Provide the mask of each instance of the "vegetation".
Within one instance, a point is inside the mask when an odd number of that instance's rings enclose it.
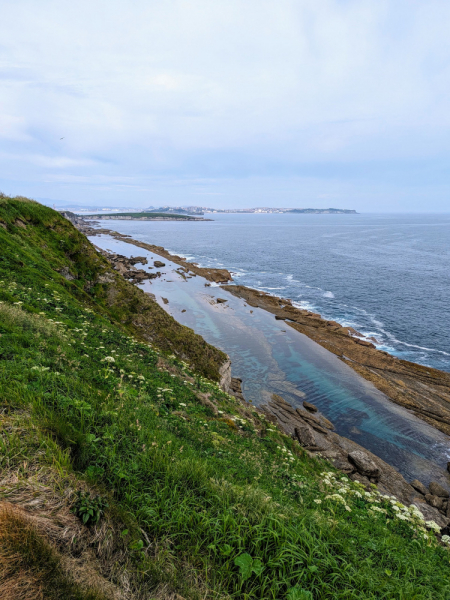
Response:
[[[56,212],[23,198],[0,198],[0,509],[1,530],[8,532],[0,537],[0,590],[20,590],[17,596],[0,594],[2,598],[193,598],[225,598],[294,600],[343,599],[450,599],[449,550],[435,538],[433,523],[425,524],[418,512],[346,479],[321,459],[313,459],[255,410],[223,392],[218,384],[218,369],[225,356],[174,322],[142,292],[119,278],[86,240]],[[29,596],[19,593],[25,577],[30,583]],[[74,561],[83,562],[85,573],[74,572]]]
[[[92,215],[88,215],[89,218],[102,218],[106,216],[113,218],[116,217],[118,218],[129,217],[137,219],[144,218],[152,219],[159,218],[167,218],[172,220],[176,219],[183,220],[199,220],[195,217],[176,213],[172,213],[156,212],[151,211],[147,212],[111,213],[103,213]]]

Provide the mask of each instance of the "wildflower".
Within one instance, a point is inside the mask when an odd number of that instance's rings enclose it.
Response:
[[[443,535],[441,539],[443,543],[449,544],[450,542],[450,536],[446,535]]]
[[[322,500],[320,499],[314,499],[314,502],[317,504],[321,504],[322,502]]]
[[[186,404],[184,403],[180,403],[180,406],[182,406],[186,407]]]
[[[115,359],[111,356],[106,356],[104,360],[110,363],[114,363],[115,361]]]
[[[425,523],[428,528],[438,533],[440,532],[440,527],[433,521],[426,521],[426,523]]]
[[[345,505],[345,510],[348,510],[346,511],[351,512],[351,508],[347,505]]]

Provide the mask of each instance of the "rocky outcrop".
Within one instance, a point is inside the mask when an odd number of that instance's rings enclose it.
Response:
[[[380,470],[378,466],[369,458],[366,452],[360,450],[356,450],[349,453],[347,457],[350,463],[354,464],[357,471],[366,477],[371,481],[375,479],[378,483],[380,475]]]
[[[229,389],[229,393],[234,396],[240,400],[245,401],[245,400],[242,389],[242,379],[238,378],[231,378],[231,381]]]
[[[222,389],[227,392],[230,388],[231,384],[231,361],[229,358],[219,367],[219,373],[220,377],[219,384]]]
[[[431,481],[429,485],[429,489],[430,493],[438,497],[443,498],[449,498],[449,492],[443,488],[440,484],[434,481]]]
[[[111,253],[98,249],[98,250],[110,263],[114,269],[124,277],[134,283],[140,283],[145,280],[153,279],[161,276],[160,272],[153,273],[140,269],[135,268],[134,264],[148,264],[148,261],[146,257],[127,257],[119,254]],[[99,277],[98,282],[101,283],[105,283],[108,281],[101,281]]]
[[[411,486],[417,491],[424,496],[428,493],[428,491],[425,485],[421,482],[416,479],[411,482]]]
[[[330,421],[318,412],[313,415],[302,408],[294,408],[280,396],[273,394],[268,404],[260,408],[270,420],[275,419],[283,431],[294,439],[312,456],[319,454],[352,479],[360,481],[370,489],[370,484],[376,484],[380,493],[394,496],[405,505],[414,504],[421,510],[427,520],[434,520],[441,527],[445,527],[450,521],[446,514],[449,509],[448,493],[438,484],[430,484],[429,490],[420,482],[416,480],[409,485],[401,474],[384,461],[356,443],[332,431],[333,426]]]

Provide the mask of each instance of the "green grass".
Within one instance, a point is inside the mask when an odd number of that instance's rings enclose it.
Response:
[[[3,427],[0,437],[0,471],[28,476],[24,463],[43,465],[88,483],[107,500],[110,509],[128,514],[135,526],[124,533],[132,561],[128,565],[147,592],[163,584],[187,598],[303,599],[450,599],[449,552],[413,518],[399,519],[393,501],[368,493],[356,484],[323,474],[334,470],[324,461],[308,458],[297,443],[282,434],[253,409],[225,394],[208,374],[216,378],[220,356],[185,329],[176,330],[181,343],[185,334],[190,340],[177,357],[175,336],[168,341],[163,337],[165,316],[155,309],[152,322],[156,332],[150,343],[135,324],[134,311],[143,300],[120,305],[108,304],[109,290],[94,282],[98,272],[108,270],[104,262],[70,224],[52,210],[23,200],[4,199],[0,204],[0,241],[0,402],[5,416],[23,421],[22,428]],[[58,272],[67,267],[77,278],[69,282]],[[342,502],[331,496],[340,490]]]

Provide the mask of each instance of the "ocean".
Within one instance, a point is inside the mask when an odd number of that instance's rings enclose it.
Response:
[[[206,215],[215,221],[202,223],[170,222],[109,221],[101,224],[142,241],[158,245],[207,267],[224,267],[232,271],[235,282],[290,299],[297,305],[354,328],[367,337],[375,338],[377,347],[404,359],[450,372],[450,215],[374,215],[230,214]]]

